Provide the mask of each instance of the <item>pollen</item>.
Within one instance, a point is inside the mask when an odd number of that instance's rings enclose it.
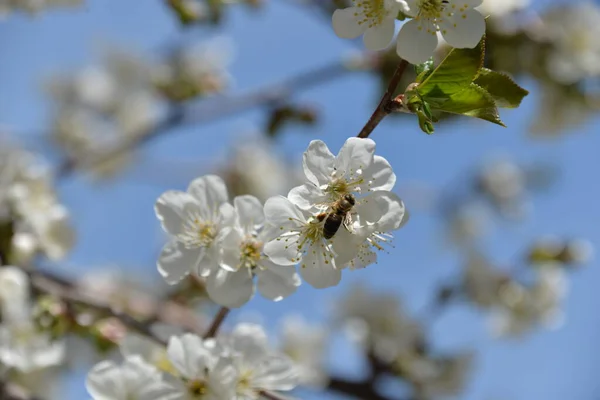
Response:
[[[198,217],[190,219],[184,224],[181,234],[177,235],[179,240],[184,244],[186,248],[210,247],[210,246],[214,241],[218,233],[217,225],[211,221],[204,220]]]
[[[362,18],[359,22],[359,24],[368,24],[369,27],[380,25],[388,13],[388,11],[385,6],[385,0],[353,0],[354,6],[359,8],[362,13]]]
[[[192,399],[202,399],[208,392],[208,388],[206,382],[202,380],[192,380],[187,383],[188,392],[191,396]]]

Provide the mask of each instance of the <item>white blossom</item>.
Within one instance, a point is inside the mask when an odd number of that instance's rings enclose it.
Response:
[[[327,352],[328,333],[326,329],[307,323],[303,318],[296,316],[285,317],[282,323],[280,338],[280,346],[281,350],[292,359],[296,366],[299,377],[300,384],[321,388],[326,386],[328,379],[328,375],[325,369],[325,359]]]
[[[445,41],[450,45],[456,48],[473,48],[478,44],[485,32],[485,21],[482,15],[474,8],[481,4],[483,0],[407,0],[408,8],[406,14],[413,18],[402,26],[397,39],[397,52],[399,56],[413,64],[423,63],[432,56],[438,44],[438,32],[440,32]]]
[[[392,189],[396,181],[396,177],[390,165],[385,158],[375,155],[375,142],[370,139],[348,138],[336,157],[332,154],[325,143],[319,140],[312,140],[303,156],[303,168],[308,183],[290,190],[288,197],[291,201],[303,209],[307,210],[314,208],[325,211],[335,202],[345,195],[350,194],[356,197],[358,203],[363,197],[374,191],[388,191]]]
[[[170,338],[167,350],[168,356],[178,379],[175,383],[180,394],[176,400],[218,400],[233,399],[236,391],[236,385],[239,379],[239,373],[233,365],[231,360],[223,355],[223,349],[213,340],[203,340],[194,334],[186,334],[182,336],[174,336]]]
[[[234,202],[236,218],[235,224],[224,236],[221,244],[220,263],[221,268],[213,272],[207,279],[206,290],[211,299],[221,305],[229,307],[238,307],[246,303],[252,296],[254,292],[254,278],[256,277],[258,291],[265,297],[274,301],[278,301],[292,294],[301,283],[293,265],[275,265],[263,252],[263,247],[270,234],[268,229],[264,228],[265,222],[263,207],[259,200],[252,196],[247,195],[235,197]]]
[[[274,264],[285,265],[294,265],[300,263],[300,273],[303,279],[315,288],[324,288],[337,285],[341,279],[341,266],[336,265],[335,257],[338,255],[333,251],[333,244],[323,236],[323,223],[311,213],[300,208],[283,196],[275,196],[266,201],[264,208],[265,214],[268,223],[276,227],[277,237],[264,245],[264,252]],[[358,250],[350,246],[341,246],[341,250],[351,253],[345,258],[352,259]]]
[[[173,400],[182,398],[176,390],[163,379],[159,370],[143,361],[141,357],[133,356],[126,359],[121,366],[111,361],[103,361],[95,365],[88,374],[86,382],[86,387],[93,400]]]
[[[562,301],[567,291],[567,283],[565,273],[559,266],[551,264],[537,267],[537,279],[530,287],[514,282],[504,287],[500,294],[502,301],[501,306],[495,309],[490,321],[493,332],[497,335],[503,337],[520,336],[538,325],[550,328],[559,327],[563,321],[563,314],[561,309]]]
[[[64,342],[52,340],[48,334],[37,329],[32,317],[32,308],[29,289],[29,279],[26,273],[19,268],[10,266],[0,268],[0,307],[3,319],[0,325],[0,363],[26,373],[60,364],[64,359]]]
[[[395,21],[399,12],[406,11],[406,2],[403,0],[353,0],[353,6],[343,9],[339,9],[334,12],[332,18],[333,28],[338,37],[352,39],[364,34],[364,43],[367,48],[373,50],[380,50],[386,48],[392,40],[395,33]]]
[[[239,375],[235,389],[236,399],[245,400],[255,400],[260,398],[259,392],[263,390],[278,391],[286,391],[291,390],[298,384],[298,375],[295,365],[286,355],[278,353],[269,348],[268,340],[264,331],[260,326],[253,324],[238,324],[228,336],[220,337],[219,341],[223,346],[226,355],[230,357]]]
[[[353,234],[346,230],[340,230],[338,239],[334,244],[335,251],[341,246],[357,246],[358,252],[355,257],[349,261],[341,257],[338,258],[338,262],[342,263],[352,269],[360,269],[377,262],[377,251],[385,251],[385,245],[391,246],[393,236],[390,232],[403,226],[408,220],[408,214],[401,199],[393,193],[384,191],[376,191],[356,206],[355,213],[356,217],[353,226]]]
[[[293,263],[303,259],[300,272],[306,281],[316,287],[325,287],[338,284],[341,274],[340,269],[348,264],[355,268],[363,267],[377,260],[372,247],[382,249],[380,242],[389,240],[388,231],[397,229],[407,220],[404,205],[397,196],[389,191],[393,188],[396,178],[389,163],[383,157],[374,155],[375,143],[370,139],[349,138],[345,143],[337,156],[333,155],[322,141],[312,141],[303,156],[303,167],[308,183],[291,190],[287,197],[297,208],[285,204],[283,200],[272,201],[269,206],[280,205],[269,210],[273,214],[280,212],[288,216],[279,219],[275,214],[270,221],[282,231],[277,241],[269,243],[267,253],[277,263],[282,263],[284,258]],[[340,227],[331,239],[325,239],[323,230],[326,220],[323,216],[335,211],[339,201],[349,196],[354,200],[354,205],[345,218],[349,223]]]
[[[219,243],[226,232],[225,228],[232,225],[235,217],[235,210],[228,202],[228,194],[224,183],[218,176],[208,175],[190,182],[187,192],[175,191],[167,191],[160,196],[155,205],[155,212],[164,229],[171,237],[170,242],[165,245],[157,263],[159,271],[167,283],[174,284],[178,282],[191,272],[195,272],[205,277],[217,268],[219,256]]]
[[[28,264],[36,254],[42,254],[53,260],[60,260],[66,255],[73,245],[74,241],[74,233],[71,226],[67,209],[60,203],[53,187],[53,178],[47,166],[38,160],[31,154],[7,143],[1,142],[3,148],[0,152],[0,219],[8,219],[12,221],[14,233],[11,238],[10,258],[13,263]]]
[[[371,293],[359,286],[351,289],[343,300],[339,302],[336,308],[337,319],[342,323],[351,339],[355,340],[382,360],[391,362],[403,354],[412,354],[416,348],[420,348],[424,340],[424,332],[420,324],[412,319],[401,306],[397,298],[391,294]]]
[[[536,32],[552,45],[547,61],[546,67],[552,78],[561,83],[571,84],[583,79],[598,76],[600,72],[600,45],[596,39],[600,33],[600,8],[592,2],[583,2],[565,7],[559,7],[548,13],[543,17],[540,32]]]

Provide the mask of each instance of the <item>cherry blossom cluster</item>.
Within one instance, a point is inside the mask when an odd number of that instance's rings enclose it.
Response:
[[[47,165],[41,162],[32,154],[14,146],[0,138],[0,232],[11,231],[9,249],[4,249],[3,262],[24,265],[30,263],[36,255],[42,254],[52,260],[58,260],[63,258],[71,248],[74,242],[74,233],[70,224],[68,211],[64,205],[60,203],[53,186],[53,177]]]
[[[303,279],[315,288],[325,288],[339,284],[343,268],[358,269],[376,262],[376,250],[382,250],[392,237],[390,232],[399,228],[407,219],[404,204],[391,190],[395,182],[395,176],[390,165],[383,157],[375,155],[375,142],[369,139],[349,138],[335,157],[321,140],[311,142],[302,160],[306,183],[291,190],[287,197],[277,196],[269,198],[263,206],[257,198],[249,195],[236,196],[230,204],[225,183],[217,176],[209,175],[193,180],[186,191],[167,191],[160,196],[155,205],[156,214],[170,238],[158,259],[158,270],[168,284],[175,284],[191,273],[206,279],[206,289],[212,300],[226,307],[240,307],[254,295],[255,282],[259,292],[266,298],[277,301],[291,295],[301,283],[296,267]]]
[[[65,356],[65,345],[63,340],[54,340],[49,333],[38,329],[34,316],[34,305],[31,299],[29,276],[20,268],[12,266],[5,266],[0,268],[0,311],[2,315],[2,321],[0,325],[0,363],[5,367],[24,373],[28,373],[49,367],[61,364]]]
[[[482,5],[482,0],[353,0],[353,6],[335,11],[332,18],[334,31],[340,38],[355,38],[363,34],[365,46],[372,50],[382,50],[389,45],[395,34],[395,22],[399,15],[412,18],[404,23],[397,37],[396,47],[398,55],[409,62],[415,64],[423,63],[431,57],[438,44],[439,33],[449,45],[458,48],[472,48],[476,46],[485,32],[485,19],[475,7]]]
[[[238,324],[229,335],[221,335],[217,338],[203,339],[193,334],[174,335],[170,337],[167,348],[155,344],[148,339],[135,336],[127,336],[122,342],[120,348],[125,360],[120,364],[110,361],[103,361],[95,365],[89,373],[86,384],[88,391],[94,400],[129,400],[133,399],[156,400],[205,399],[259,399],[261,391],[289,391],[297,385],[298,377],[294,363],[286,356],[269,348],[267,336],[260,326],[252,324]]]
[[[127,164],[129,154],[123,153],[98,163],[99,158],[123,144],[140,138],[163,118],[169,103],[184,101],[221,92],[228,85],[230,78],[226,70],[233,54],[232,43],[225,38],[219,37],[212,40],[174,48],[168,56],[161,60],[154,62],[129,51],[112,48],[105,52],[103,64],[91,65],[68,75],[54,77],[46,84],[54,109],[52,137],[72,160],[83,166],[90,164],[95,174],[102,176],[114,174]]]

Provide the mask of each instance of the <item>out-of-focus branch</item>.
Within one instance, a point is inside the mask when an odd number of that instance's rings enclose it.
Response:
[[[359,400],[394,400],[379,393],[374,386],[374,381],[370,379],[368,380],[356,382],[357,381],[351,381],[338,377],[332,376],[327,387],[327,390],[334,392],[340,393]]]
[[[85,296],[78,292],[73,284],[65,285],[65,282],[61,277],[61,281],[52,279],[52,275],[45,273],[38,273],[38,271],[29,271],[31,281],[34,288],[44,293],[51,294],[72,305],[81,305],[99,312],[102,314],[115,318],[127,327],[149,338],[162,345],[167,345],[166,341],[161,338],[154,333],[151,328],[151,324],[142,322],[127,313],[117,310],[110,305],[89,297]]]
[[[242,94],[221,96],[213,100],[208,100],[195,107],[178,106],[172,110],[166,118],[145,132],[108,150],[104,153],[90,160],[83,161],[75,159],[68,159],[59,166],[56,174],[58,178],[65,178],[73,174],[80,165],[85,162],[85,166],[96,165],[100,164],[152,141],[167,132],[172,128],[215,121],[238,113],[286,99],[295,92],[307,89],[342,76],[350,70],[343,59],[292,77],[278,83],[273,84]]]
[[[17,385],[11,382],[0,381],[0,399],[5,400],[40,400],[39,398],[30,394],[24,389]]]
[[[377,107],[363,128],[356,137],[363,138],[367,138],[385,117],[393,111],[392,106],[394,101],[393,96],[405,70],[408,65],[408,62],[404,60],[400,60],[400,62],[390,81],[386,90]]]

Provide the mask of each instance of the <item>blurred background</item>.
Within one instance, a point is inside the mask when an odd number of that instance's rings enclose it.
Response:
[[[421,132],[414,115],[390,116],[372,134],[378,153],[389,160],[398,178],[395,189],[412,215],[409,223],[395,234],[393,246],[380,253],[378,264],[346,273],[339,286],[321,291],[302,284],[297,293],[278,303],[256,296],[241,309],[233,310],[224,328],[242,320],[262,322],[277,343],[296,355],[314,374],[294,396],[307,399],[350,398],[342,382],[363,382],[371,371],[378,372],[375,397],[354,392],[355,398],[398,399],[431,398],[549,400],[600,398],[598,339],[600,334],[599,293],[600,272],[593,257],[593,246],[600,238],[600,189],[596,183],[599,160],[600,4],[586,1],[484,0],[482,12],[489,15],[486,66],[509,74],[531,93],[518,109],[500,111],[507,128],[464,117],[443,118],[431,137]],[[322,0],[190,1],[182,0],[53,2],[0,0],[0,158],[28,151],[27,166],[44,162],[59,202],[67,209],[74,238],[63,232],[62,249],[37,248],[25,233],[12,241],[14,262],[35,266],[75,280],[113,301],[123,301],[134,309],[139,299],[163,299],[195,309],[201,322],[217,309],[202,297],[201,283],[187,282],[174,289],[162,283],[154,265],[165,238],[153,212],[154,201],[167,189],[184,190],[191,179],[212,172],[226,179],[231,195],[251,193],[263,200],[274,194],[284,194],[301,179],[301,157],[310,140],[322,139],[335,154],[347,138],[356,135],[372,113],[398,60],[393,50],[388,54],[364,54],[362,43],[338,39],[330,26],[331,11],[345,3]],[[53,372],[53,398],[85,399],[84,376],[97,357],[83,335],[68,340],[84,349]],[[48,395],[48,384],[31,371],[20,377],[24,385]],[[102,329],[94,338],[111,341]]]

